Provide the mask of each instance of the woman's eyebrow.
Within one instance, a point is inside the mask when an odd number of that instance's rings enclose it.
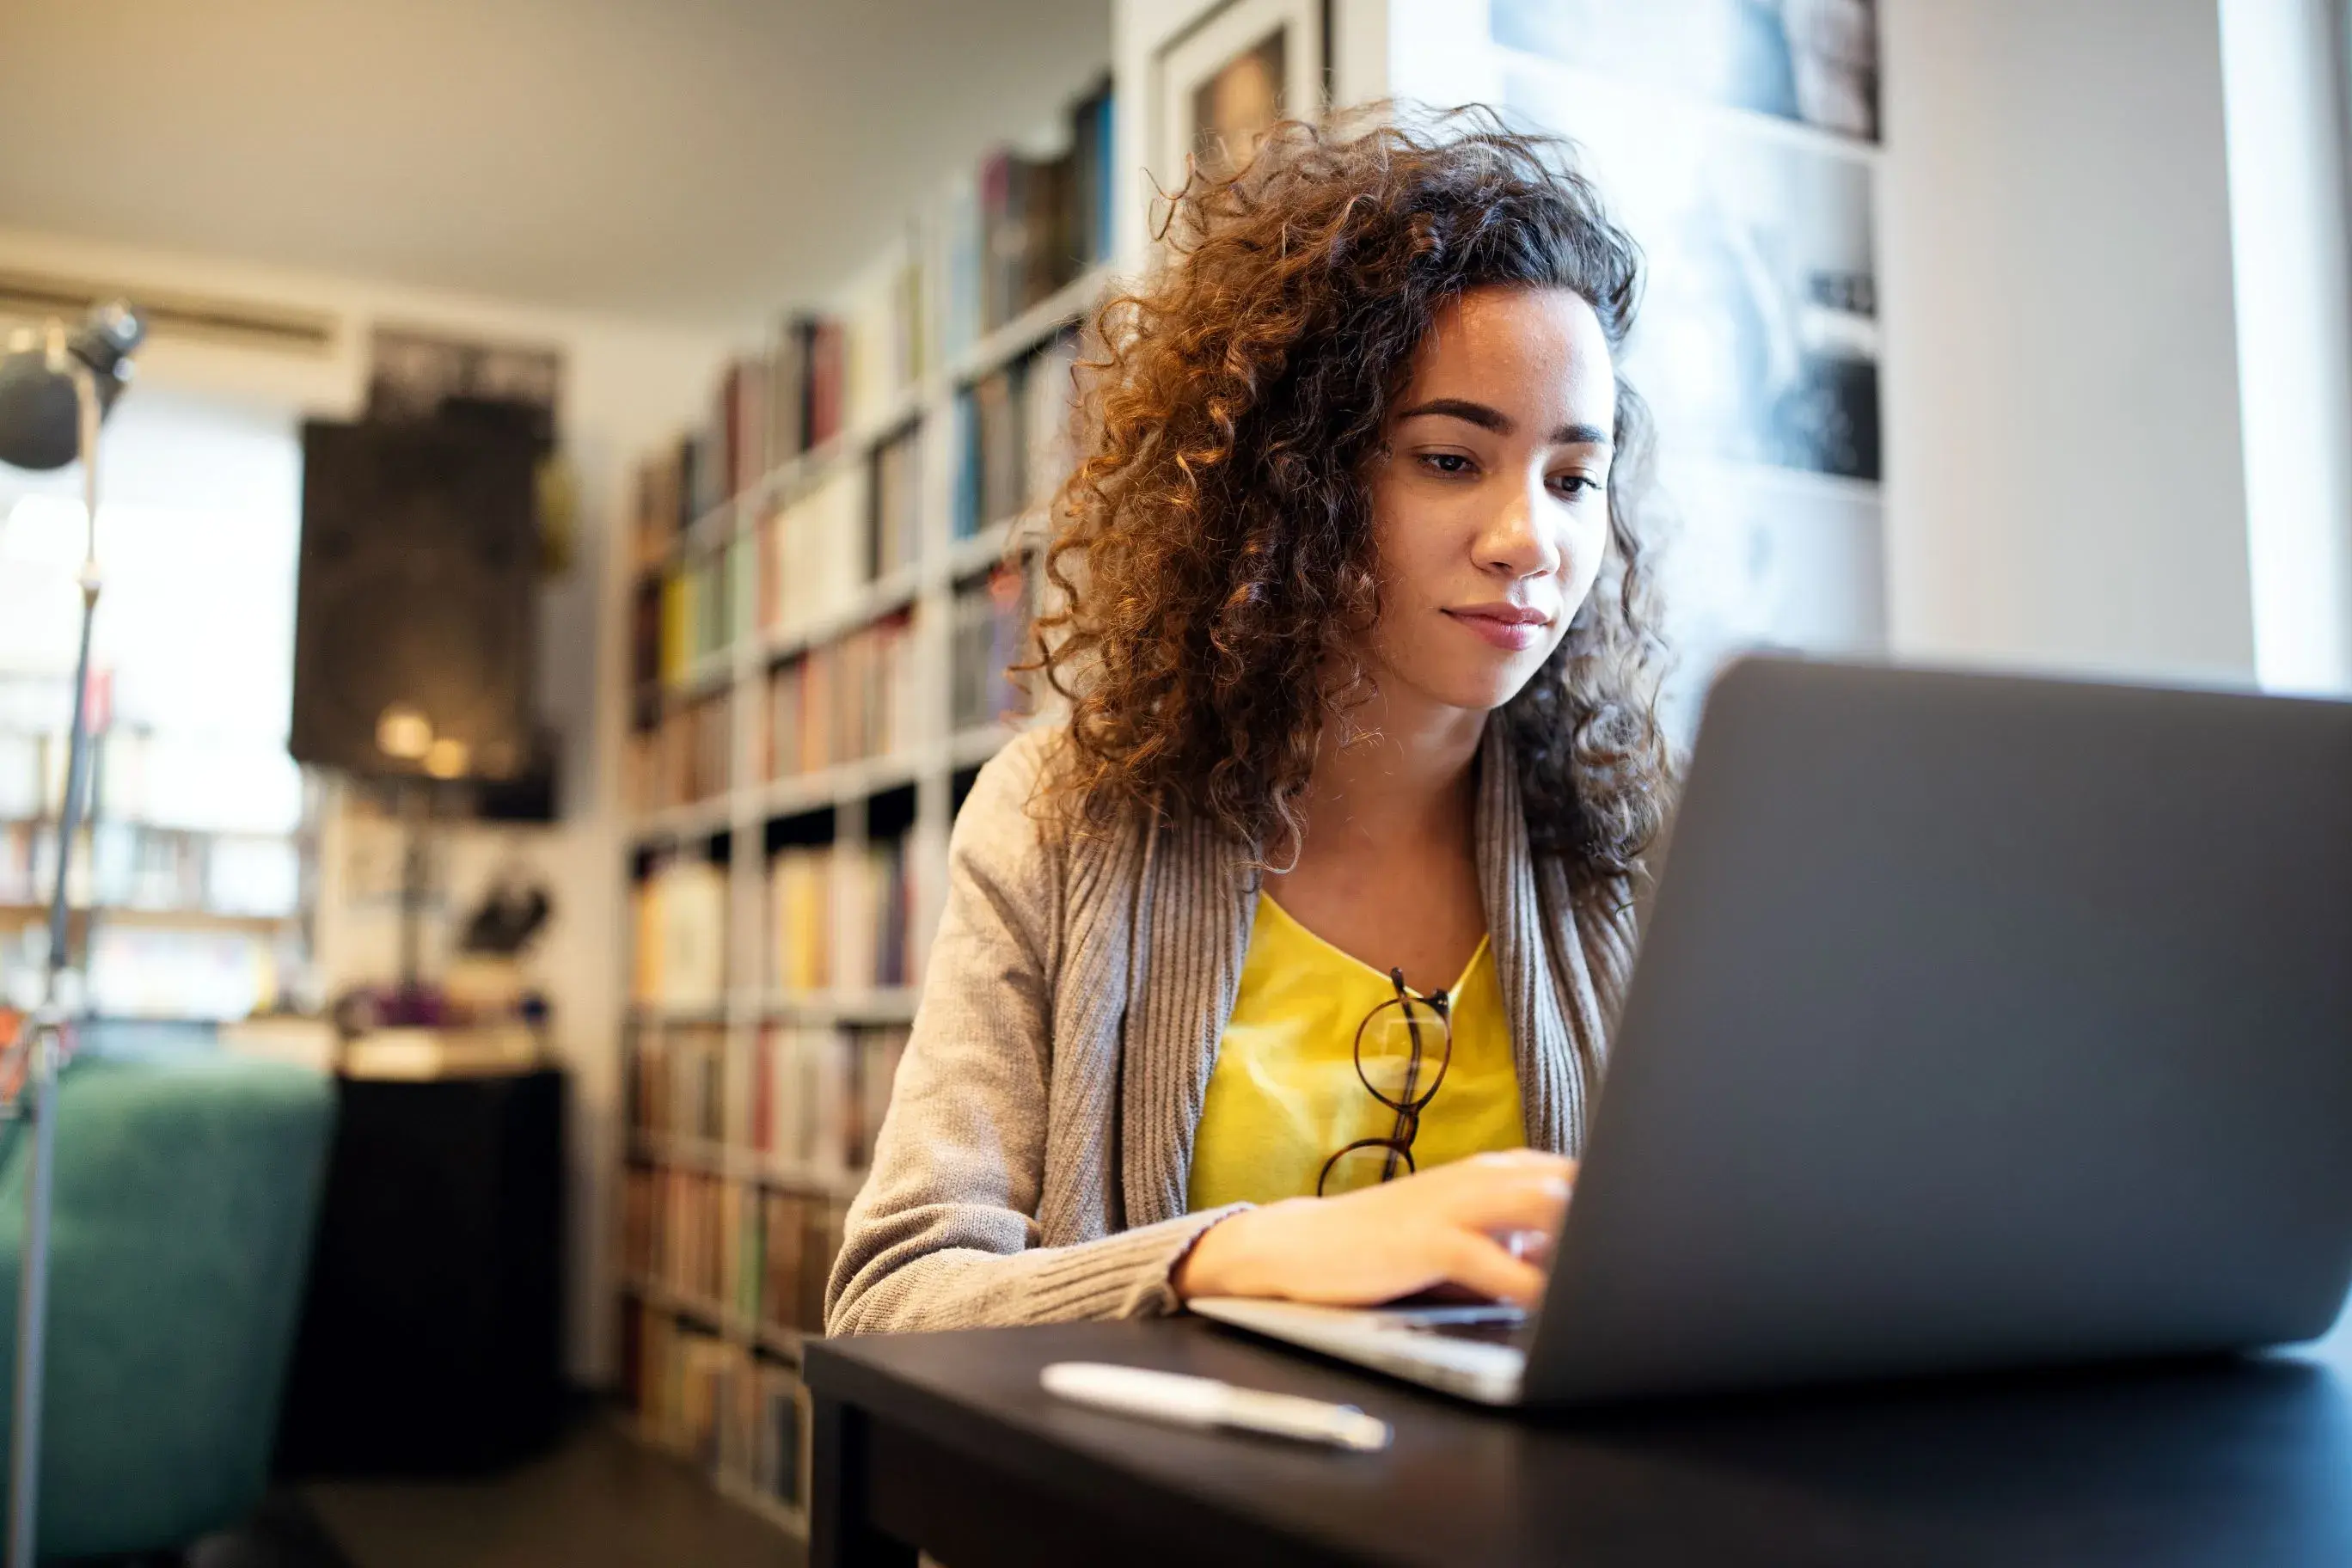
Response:
[[[1509,436],[1516,430],[1516,423],[1500,410],[1475,401],[1451,397],[1431,399],[1402,411],[1396,417],[1400,421],[1424,416],[1444,416],[1455,418],[1502,436]],[[1570,424],[1560,426],[1552,433],[1551,445],[1590,445],[1608,447],[1613,445],[1608,433],[1590,424]]]

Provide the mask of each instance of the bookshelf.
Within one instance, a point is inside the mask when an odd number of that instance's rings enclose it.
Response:
[[[146,735],[116,728],[98,734],[89,818],[77,833],[68,891],[69,952],[91,1016],[113,1019],[229,1022],[279,1006],[309,988],[315,851],[312,804],[306,790],[292,825],[229,814],[221,821],[199,791],[148,784],[136,767]],[[64,735],[0,731],[0,1002],[26,1005],[38,995],[48,947],[47,921],[57,868],[57,814],[61,804]]]
[[[796,1376],[803,1334],[822,1331],[822,1292],[915,1011],[925,951],[946,899],[948,828],[973,776],[1023,721],[1003,672],[1035,598],[1039,504],[1066,468],[1067,397],[1077,329],[1108,282],[1108,88],[1072,106],[1066,151],[1044,160],[997,153],[915,224],[837,321],[794,317],[767,353],[727,366],[708,426],[640,469],[631,611],[628,1009],[623,1021],[625,1138],[620,1296],[624,1380],[640,1436],[704,1464],[719,1489],[793,1533],[804,1530],[807,1405]]]

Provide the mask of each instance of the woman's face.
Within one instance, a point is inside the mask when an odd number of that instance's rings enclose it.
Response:
[[[1495,287],[1474,289],[1441,311],[1413,360],[1409,384],[1387,419],[1385,449],[1370,474],[1381,611],[1366,649],[1372,675],[1389,699],[1411,693],[1441,707],[1491,711],[1515,696],[1557,647],[1595,581],[1609,542],[1607,493],[1616,391],[1611,353],[1593,310],[1580,297],[1562,288]]]

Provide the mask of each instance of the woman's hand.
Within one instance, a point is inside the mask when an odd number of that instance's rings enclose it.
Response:
[[[1272,1298],[1335,1305],[1370,1305],[1441,1286],[1459,1286],[1486,1297],[1531,1307],[1542,1292],[1545,1275],[1496,1238],[1506,1233],[1538,1232],[1547,1251],[1565,1213],[1576,1164],[1563,1157],[1523,1150],[1482,1154],[1338,1197],[1291,1199],[1235,1214],[1202,1233],[1172,1278],[1179,1298],[1222,1296]]]

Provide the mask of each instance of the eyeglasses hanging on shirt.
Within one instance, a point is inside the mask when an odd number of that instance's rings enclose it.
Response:
[[[1374,1185],[1416,1170],[1412,1152],[1422,1113],[1443,1083],[1452,1055],[1450,1005],[1444,990],[1418,996],[1406,986],[1401,968],[1389,971],[1396,995],[1376,1005],[1360,1024],[1354,1041],[1354,1064],[1359,1079],[1374,1099],[1395,1113],[1390,1135],[1354,1141],[1328,1156],[1318,1177],[1318,1196],[1328,1196]]]

